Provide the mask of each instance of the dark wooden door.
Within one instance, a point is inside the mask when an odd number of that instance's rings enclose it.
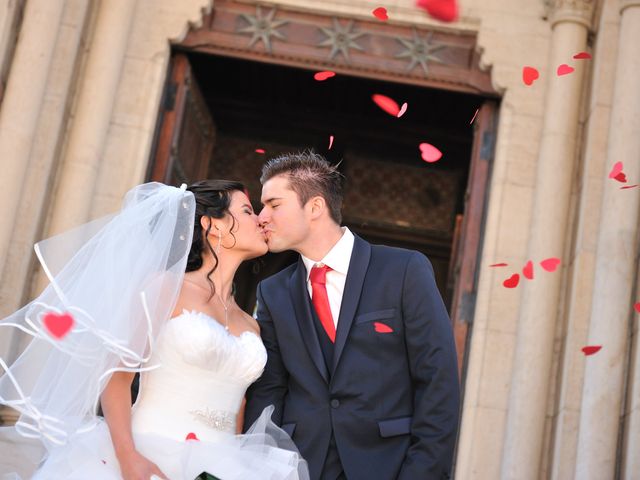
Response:
[[[214,121],[194,76],[187,56],[178,52],[172,57],[168,82],[166,86],[155,150],[151,162],[148,176],[149,180],[174,185],[187,184],[207,178],[208,168],[216,138],[216,129]]]
[[[491,165],[494,153],[497,127],[497,106],[495,102],[488,100],[480,108],[474,124],[474,137],[471,164],[465,197],[464,214],[457,219],[452,252],[449,281],[453,289],[453,296],[451,304],[451,317],[453,325],[460,373],[463,379],[467,349],[467,342],[474,313],[479,272],[479,262],[481,251]]]

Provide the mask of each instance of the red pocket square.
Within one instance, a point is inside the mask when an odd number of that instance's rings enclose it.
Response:
[[[383,323],[379,322],[374,322],[375,331],[379,333],[392,333],[394,330],[387,325]]]

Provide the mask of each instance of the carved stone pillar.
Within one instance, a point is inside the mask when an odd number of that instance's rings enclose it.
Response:
[[[578,154],[577,138],[585,68],[583,64],[574,63],[575,71],[569,75],[557,78],[555,71],[559,64],[572,63],[572,55],[586,49],[594,2],[586,0],[557,0],[551,4],[550,18],[552,34],[546,78],[548,86],[542,135],[537,165],[537,178],[530,238],[526,258],[536,262],[549,257],[563,257],[567,241],[570,210],[571,187],[574,180]],[[543,456],[545,421],[552,373],[553,343],[562,288],[562,271],[523,284],[523,298],[518,325],[515,355],[503,456],[501,478],[540,479],[540,463]]]
[[[620,190],[620,184],[604,177],[602,212],[598,237],[594,289],[598,293],[594,296],[589,327],[589,344],[602,345],[602,351],[586,360],[576,463],[576,478],[593,479],[616,477],[620,433],[623,428],[621,408],[625,393],[625,377],[638,370],[639,357],[632,358],[629,354],[630,324],[637,328],[637,316],[632,308],[635,297],[633,287],[639,251],[638,238],[638,222],[640,211],[640,197]],[[640,74],[640,57],[636,51],[640,41],[640,0],[620,1],[620,29],[606,163],[609,168],[618,161],[623,161],[625,174],[631,182],[637,183],[640,178],[640,90],[637,85]],[[630,415],[627,434],[626,478],[636,478],[638,474],[637,452],[639,436],[638,415],[638,397],[632,395],[628,398],[635,413]],[[637,392],[640,387],[629,381],[629,386]],[[631,454],[633,445],[637,450]]]

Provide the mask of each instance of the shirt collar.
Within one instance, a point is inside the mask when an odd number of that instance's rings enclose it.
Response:
[[[316,262],[308,258],[301,254],[302,260],[306,268],[307,273],[306,277],[308,281],[311,268],[318,263],[322,263],[328,266],[333,270],[344,275],[346,275],[348,271],[351,256],[354,244],[354,234],[346,227],[342,227],[343,233],[342,237],[337,242],[323,258],[320,262]]]

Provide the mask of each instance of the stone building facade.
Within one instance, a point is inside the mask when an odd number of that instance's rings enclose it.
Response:
[[[475,42],[468,64],[477,56],[478,91],[495,102],[496,138],[485,157],[489,164],[478,241],[471,272],[473,313],[465,322],[462,378],[464,399],[455,470],[457,479],[638,478],[640,471],[640,353],[638,346],[638,293],[640,188],[626,188],[607,176],[615,163],[622,160],[629,187],[640,180],[640,57],[640,0],[461,0],[459,21],[444,24],[428,17],[410,0],[275,0],[257,5],[254,0],[9,0],[0,4],[0,317],[10,313],[35,296],[45,283],[31,250],[34,242],[115,210],[128,188],[149,179],[158,143],[159,118],[175,46],[198,49],[193,42],[206,27],[216,40],[216,24],[234,11],[280,11],[290,19],[310,17],[368,28],[374,7],[386,6],[390,19],[384,28],[456,40],[470,38]],[[259,39],[232,52],[235,39],[231,38],[226,54],[250,61],[278,58],[281,39],[276,35],[269,46]],[[522,279],[518,288],[505,288],[502,281],[529,262],[551,257],[561,258],[560,268],[552,274],[537,269],[534,281]],[[471,91],[471,77],[441,79],[417,68],[414,86]],[[24,345],[6,329],[0,332],[0,356],[14,360]],[[309,62],[307,69],[350,71],[343,55]],[[352,74],[390,80],[383,65],[352,70]],[[521,80],[523,66],[536,67],[540,77],[529,87]],[[581,349],[587,345],[603,345],[599,353],[586,357]],[[569,75],[556,75],[561,63],[575,68]],[[0,415],[9,424],[14,417],[6,408]],[[578,52],[588,52],[592,59],[573,59]],[[509,267],[489,268],[500,261]]]

